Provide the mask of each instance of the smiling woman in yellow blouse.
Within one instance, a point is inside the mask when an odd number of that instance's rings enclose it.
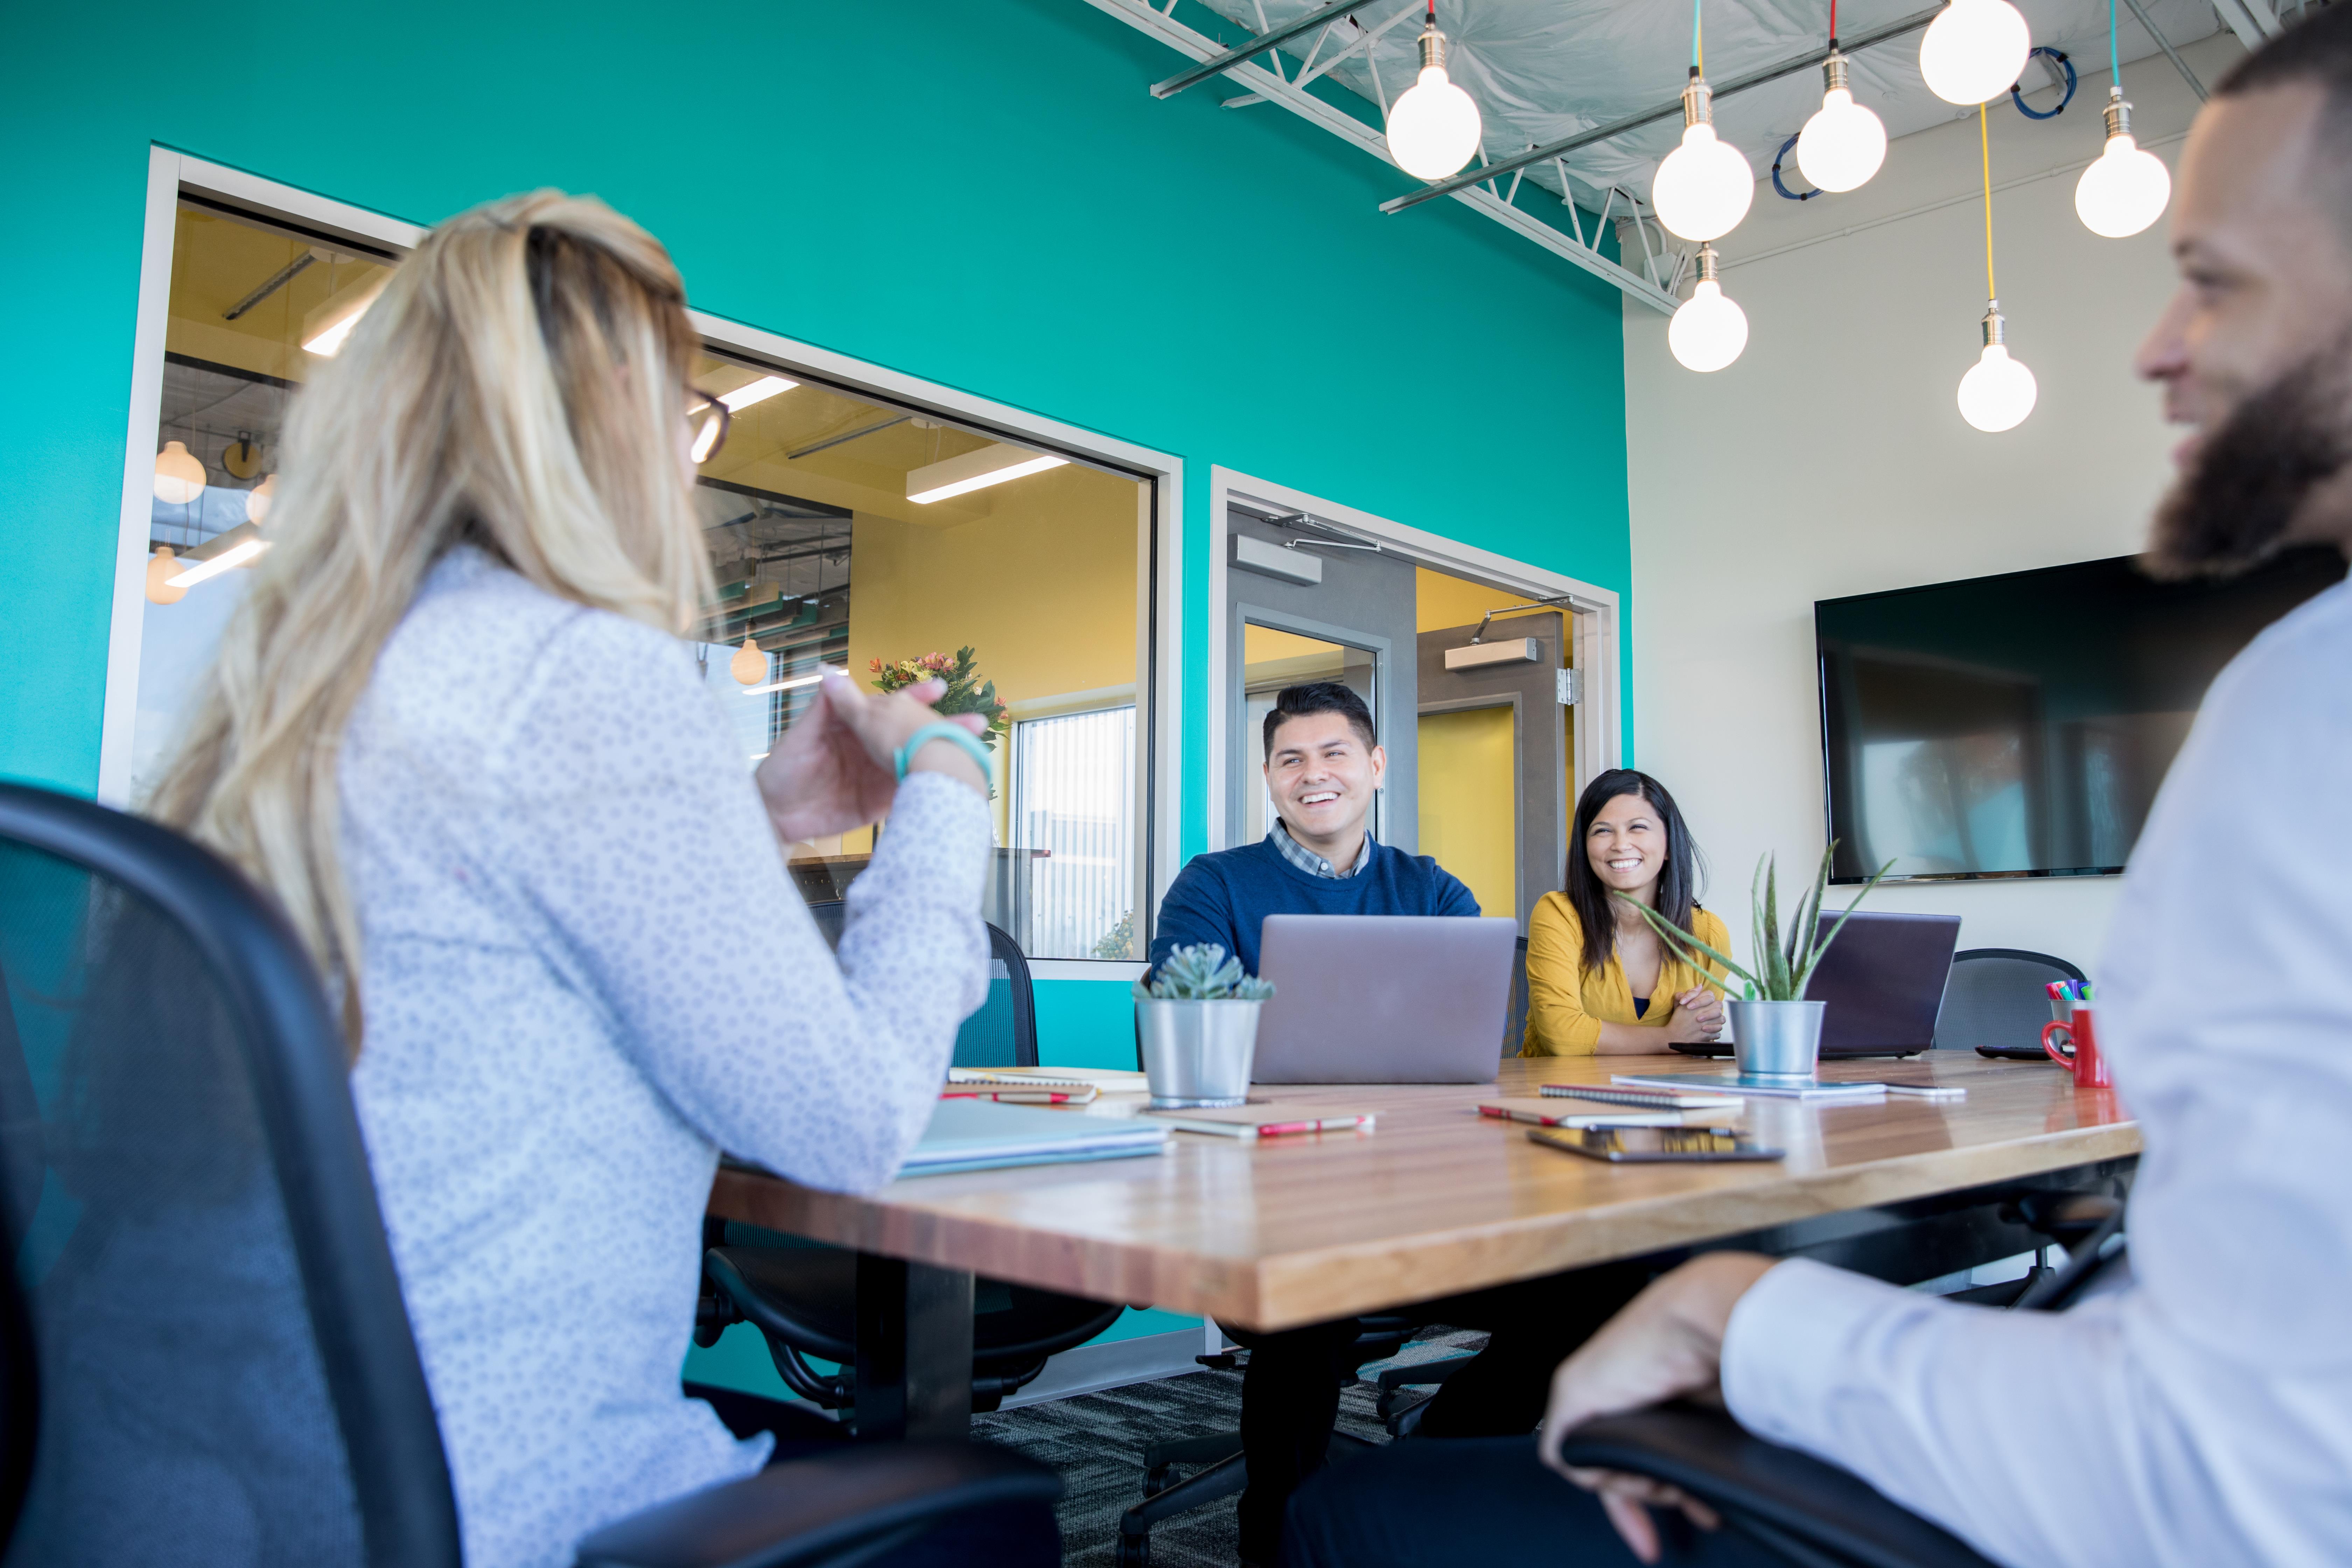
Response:
[[[1580,797],[1562,890],[1545,895],[1532,913],[1528,951],[1528,1008],[1522,1053],[1525,1057],[1656,1054],[1717,1038],[1725,1023],[1720,964],[1700,969],[1672,953],[1628,899],[1648,906],[1718,952],[1729,950],[1724,922],[1695,902],[1701,860],[1679,810],[1665,789],[1647,774],[1621,768],[1596,777]]]

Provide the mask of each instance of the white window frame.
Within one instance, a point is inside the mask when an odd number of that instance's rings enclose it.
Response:
[[[1528,599],[1566,598],[1580,682],[1580,700],[1571,709],[1575,742],[1573,798],[1594,775],[1618,766],[1621,753],[1619,594],[1609,589],[1214,464],[1209,472],[1207,704],[1208,841],[1213,847],[1226,844],[1228,741],[1232,700],[1228,651],[1229,506],[1237,499],[1273,504],[1372,543],[1418,565],[1475,581]]]
[[[1000,434],[1018,443],[1055,448],[1152,482],[1139,486],[1138,549],[1137,597],[1138,669],[1150,674],[1151,689],[1139,693],[1139,731],[1150,749],[1137,771],[1137,820],[1146,823],[1151,869],[1150,906],[1155,911],[1180,866],[1183,765],[1181,715],[1184,470],[1182,458],[702,311],[691,310],[695,329],[712,347],[897,405]],[[183,192],[243,206],[399,254],[414,248],[427,230],[419,226],[160,146],[151,145],[136,323],[133,339],[123,485],[110,626],[98,799],[121,809],[129,803],[151,516],[153,444],[160,419],[173,257],[179,199]],[[1083,960],[1033,962],[1032,972],[1044,978],[1125,978],[1143,966]]]

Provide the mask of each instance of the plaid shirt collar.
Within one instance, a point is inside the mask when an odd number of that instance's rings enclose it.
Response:
[[[1345,872],[1336,869],[1329,860],[1299,844],[1288,832],[1286,825],[1277,817],[1267,837],[1290,864],[1310,876],[1336,879],[1360,875],[1368,869],[1374,843],[1367,827],[1362,846],[1350,869]]]

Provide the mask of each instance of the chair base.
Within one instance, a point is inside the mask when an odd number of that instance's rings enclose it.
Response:
[[[1120,1568],[1144,1568],[1149,1561],[1149,1531],[1154,1523],[1243,1491],[1247,1484],[1247,1468],[1238,1430],[1150,1445],[1146,1448],[1146,1497],[1122,1514],[1115,1560]],[[1370,1450],[1379,1446],[1349,1433],[1334,1432],[1331,1439],[1337,1457]],[[1176,1465],[1202,1463],[1208,1468],[1182,1480],[1166,1485],[1166,1477]]]

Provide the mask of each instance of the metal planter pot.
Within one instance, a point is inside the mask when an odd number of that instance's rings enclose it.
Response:
[[[1262,1001],[1223,1000],[1139,1000],[1137,1005],[1143,1061],[1155,1106],[1239,1105],[1246,1101]]]
[[[1739,1072],[1748,1076],[1797,1079],[1814,1078],[1826,1002],[1820,1001],[1730,1001],[1727,1004],[1735,1037],[1734,1051]]]

